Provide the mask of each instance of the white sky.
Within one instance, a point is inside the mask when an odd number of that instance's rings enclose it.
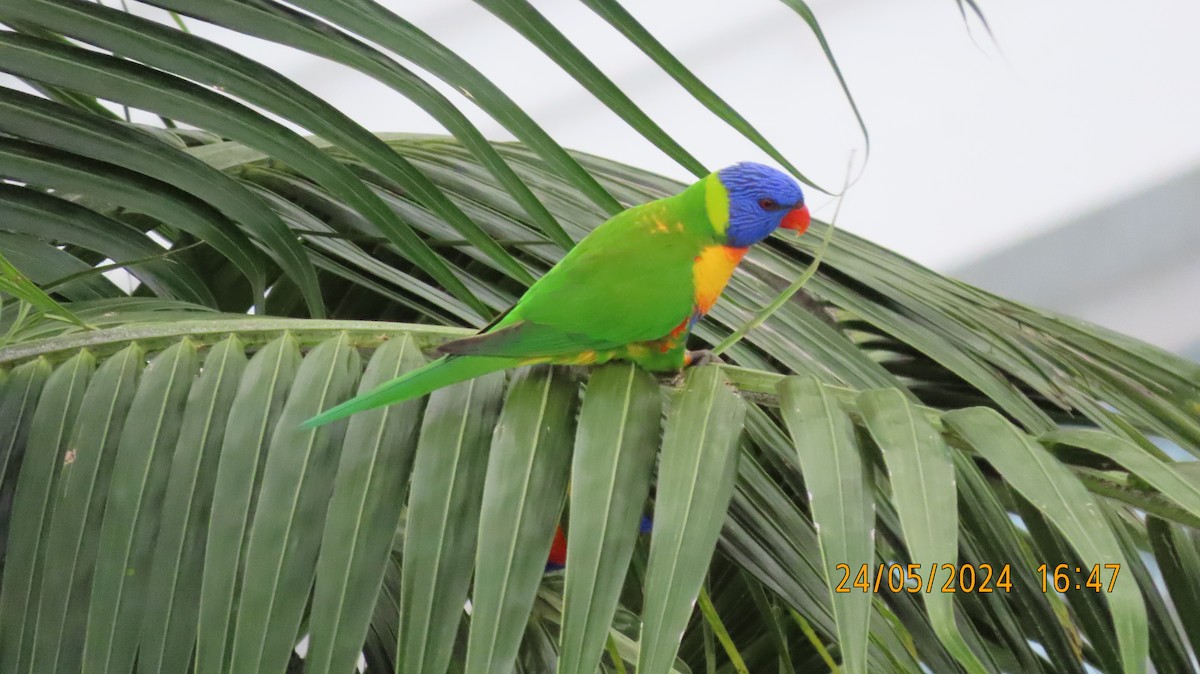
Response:
[[[934,266],[948,268],[1154,184],[1200,162],[1200,38],[1200,3],[1178,0],[1008,0],[982,3],[1000,44],[1000,54],[977,25],[968,33],[953,0],[816,0],[812,2],[867,120],[874,147],[867,171],[843,207],[840,225]],[[624,3],[660,39],[817,181],[827,186],[840,186],[850,151],[862,145],[849,112],[812,36],[799,18],[777,0],[656,0]],[[515,33],[467,0],[447,0],[439,3],[393,0],[387,4],[450,45],[499,83],[562,143],[687,179],[687,173],[635,134]],[[714,119],[581,3],[544,0],[535,3],[661,124],[711,168],[762,155]],[[376,130],[436,129],[396,95],[331,66],[321,67],[289,54],[278,66]],[[505,137],[500,127],[482,115],[473,115],[488,136]]]
[[[1189,0],[982,0],[1000,47],[999,53],[976,23],[968,32],[953,0],[811,0],[868,123],[873,142],[871,160],[842,210],[840,225],[937,268],[951,269],[992,250],[1134,193],[1200,163],[1200,38],[1200,3]],[[852,149],[862,158],[861,139],[829,69],[805,24],[778,0],[644,0],[623,2],[658,37],[812,177],[827,187],[839,187]],[[506,26],[469,0],[384,0],[387,4],[473,62],[534,115],[561,143],[686,179],[688,174],[636,134]],[[534,1],[655,119],[711,168],[762,156],[754,147],[727,129],[582,4],[560,0]],[[214,38],[289,75],[375,131],[440,131],[436,125],[399,95],[347,69],[289,50],[190,21],[193,31]],[[469,112],[489,137],[509,137],[482,113]],[[810,192],[810,202],[823,217],[832,213],[828,198]],[[138,12],[161,17],[159,10],[143,8]],[[444,87],[458,103],[466,100]]]

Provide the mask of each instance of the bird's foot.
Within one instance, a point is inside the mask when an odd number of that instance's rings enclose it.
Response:
[[[723,363],[724,361],[710,350],[705,349],[703,350],[690,350],[686,352],[684,369],[703,366],[715,363]]]
[[[685,379],[686,372],[690,369],[716,363],[723,363],[724,361],[710,350],[689,350],[685,352],[684,363],[683,367],[670,381],[671,386],[676,388],[681,387]]]

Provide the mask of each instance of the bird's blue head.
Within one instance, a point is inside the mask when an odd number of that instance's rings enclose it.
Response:
[[[758,163],[743,162],[718,171],[716,176],[724,191],[711,189],[707,197],[711,216],[720,210],[722,196],[728,201],[726,223],[714,222],[719,232],[723,229],[728,246],[740,248],[747,247],[764,239],[780,226],[802,233],[807,229],[810,220],[801,189],[796,181],[783,172]]]

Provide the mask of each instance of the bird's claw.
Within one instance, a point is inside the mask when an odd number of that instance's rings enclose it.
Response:
[[[670,380],[670,386],[677,388],[684,384],[686,372],[690,369],[716,363],[723,363],[724,361],[710,350],[692,350],[686,351],[683,368]]]
[[[686,352],[686,359],[685,370],[690,368],[703,366],[715,363],[724,363],[719,357],[710,350],[705,349],[703,350],[690,350]]]

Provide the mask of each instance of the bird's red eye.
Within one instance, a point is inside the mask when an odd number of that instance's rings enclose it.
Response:
[[[759,206],[763,209],[769,211],[778,210],[779,206],[775,200],[768,198],[763,198],[758,201]]]

